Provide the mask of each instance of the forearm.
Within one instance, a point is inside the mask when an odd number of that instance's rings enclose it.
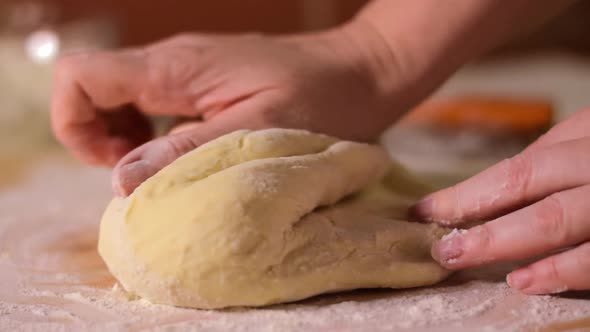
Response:
[[[434,89],[463,64],[518,35],[539,25],[571,4],[574,0],[515,0],[511,1],[489,0],[452,0],[448,1],[434,0],[375,0],[368,5],[345,27],[359,39],[365,38],[380,38],[385,45],[380,51],[376,43],[372,43],[375,71],[377,76],[385,76],[392,73],[385,67],[393,66],[406,80],[411,87],[409,93],[416,94],[418,98]],[[398,85],[387,87],[387,77],[378,77],[385,89],[399,89]]]

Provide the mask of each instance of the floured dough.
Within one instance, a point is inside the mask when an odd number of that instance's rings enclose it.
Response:
[[[238,131],[210,142],[183,156],[146,181],[128,199],[115,198],[105,212],[100,228],[99,251],[111,271],[126,289],[153,302],[197,308],[219,308],[235,306],[258,306],[298,300],[322,293],[361,288],[381,287],[402,288],[433,284],[446,277],[449,273],[433,261],[429,253],[432,243],[447,231],[436,226],[404,221],[406,208],[426,190],[399,166],[395,166],[381,147],[345,141],[301,130],[269,129],[258,131]]]

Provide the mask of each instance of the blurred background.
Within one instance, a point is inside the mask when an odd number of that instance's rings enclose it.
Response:
[[[119,31],[119,40],[122,45],[130,45],[147,43],[179,32],[192,30],[236,32],[247,31],[262,31],[272,33],[285,33],[324,28],[346,21],[368,1],[364,0],[295,0],[283,1],[261,0],[223,0],[211,1],[177,0],[173,2],[149,0],[145,1],[123,0],[85,1],[69,0],[46,0],[38,2],[46,7],[57,24],[86,19],[106,18],[112,21]],[[585,36],[590,26],[590,1],[580,1],[562,16],[558,18],[539,31],[514,42],[508,49],[523,51],[535,49],[544,49],[557,48],[586,53],[590,52],[590,40]],[[22,6],[27,0],[12,1]]]
[[[212,1],[178,0],[173,2],[150,0],[145,1],[121,0],[88,1],[66,0],[2,0],[5,8],[17,15],[11,17],[12,24],[22,26],[40,24],[39,20],[58,25],[87,20],[105,19],[110,21],[117,30],[118,41],[123,45],[134,45],[146,43],[183,31],[221,31],[228,32],[261,31],[271,33],[285,33],[325,28],[346,21],[368,1],[364,0],[291,0],[278,2],[270,0],[222,0]],[[564,14],[539,31],[515,41],[504,51],[528,51],[542,49],[564,49],[585,53],[590,52],[590,41],[585,34],[590,26],[590,1],[580,1]]]
[[[260,31],[275,34],[322,29],[346,21],[366,3],[362,0],[223,0],[209,1],[187,0],[165,1],[105,0],[99,1],[57,0],[1,0],[0,5],[0,141],[0,152],[36,154],[56,147],[49,129],[48,107],[53,63],[56,57],[65,52],[81,49],[96,49],[145,44],[177,33],[189,31],[230,32]],[[494,159],[513,154],[549,127],[553,122],[590,103],[586,96],[590,88],[590,40],[586,37],[590,28],[590,1],[580,1],[565,13],[534,33],[521,37],[477,62],[467,66],[438,91],[433,100],[443,101],[422,107],[399,126],[384,136],[384,142],[398,158],[422,167],[432,167],[433,162],[424,162],[424,157],[436,160],[435,166],[441,168],[440,155],[458,155],[462,165],[466,159],[480,160],[482,155],[493,155]],[[457,161],[448,163],[449,168],[457,167]]]

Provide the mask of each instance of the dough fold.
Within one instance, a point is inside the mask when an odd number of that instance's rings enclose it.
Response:
[[[99,251],[108,267],[125,289],[156,303],[207,309],[237,306],[258,306],[298,300],[323,293],[360,288],[384,287],[401,288],[429,285],[444,279],[449,273],[432,260],[429,252],[432,243],[448,231],[437,226],[406,222],[406,208],[428,189],[398,165],[393,163],[381,147],[346,141],[301,130],[269,129],[258,131],[237,131],[214,140],[183,156],[146,181],[125,199],[114,198],[101,220]]]

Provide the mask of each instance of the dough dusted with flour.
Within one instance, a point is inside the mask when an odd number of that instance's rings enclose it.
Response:
[[[447,231],[436,226],[404,221],[407,207],[426,190],[400,167],[392,163],[383,149],[377,146],[345,141],[301,130],[270,129],[258,131],[238,131],[212,141],[183,156],[146,181],[127,198],[115,198],[106,210],[100,228],[99,253],[125,289],[156,303],[207,309],[237,306],[258,306],[298,300],[322,293],[373,287],[407,288],[437,283],[449,274],[430,257],[430,246]]]

